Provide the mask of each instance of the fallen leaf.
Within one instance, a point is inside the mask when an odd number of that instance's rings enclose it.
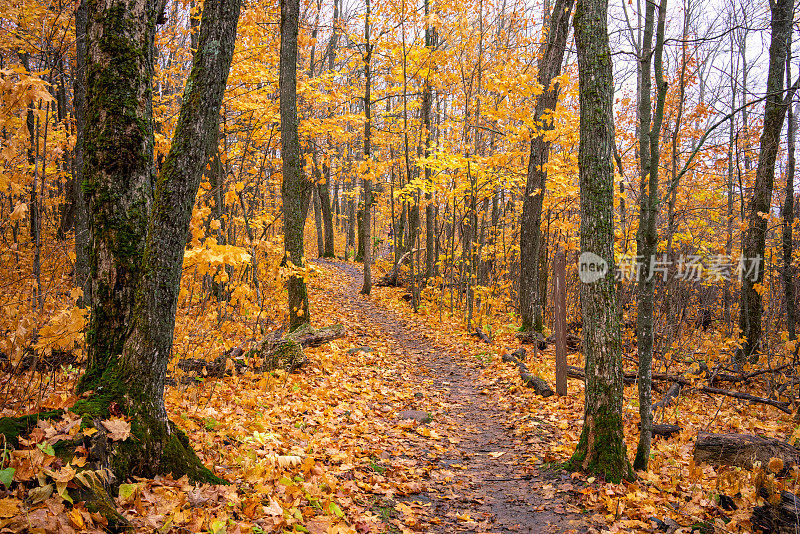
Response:
[[[123,441],[130,437],[131,429],[131,423],[121,418],[116,417],[107,420],[103,420],[102,423],[105,428],[109,433],[109,439],[116,441]]]

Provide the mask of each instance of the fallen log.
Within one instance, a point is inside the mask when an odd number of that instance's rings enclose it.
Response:
[[[470,335],[478,338],[485,343],[490,344],[491,344],[491,340],[489,336],[479,327],[477,328],[476,328],[475,332],[471,333]]]
[[[783,471],[790,470],[792,466],[800,464],[800,450],[786,442],[776,439],[756,435],[738,434],[725,434],[705,433],[701,432],[696,441],[693,455],[695,463],[706,463],[715,467],[723,465],[752,469],[753,463],[757,461],[766,467],[772,458],[777,458],[783,461]]]
[[[680,426],[672,424],[652,424],[652,435],[667,438],[671,438],[675,434],[679,433],[683,430]],[[641,427],[640,422],[637,426]]]
[[[675,434],[680,433],[682,429],[680,426],[672,424],[654,424],[652,430],[652,435],[660,436],[666,438],[670,438]]]
[[[567,377],[575,379],[585,380],[585,370],[578,367],[572,366],[567,366]],[[635,383],[637,376],[631,373],[626,373],[624,376],[624,384],[629,385]]]
[[[691,387],[698,391],[710,394],[715,394],[727,396],[756,403],[765,404],[775,407],[786,413],[791,413],[790,403],[743,393],[708,386],[695,387],[691,379],[678,375],[671,375],[663,373],[652,373],[652,380],[657,381],[668,381]],[[568,377],[582,380],[586,379],[584,370],[573,366],[568,366]],[[625,384],[634,384],[638,377],[637,373],[624,373],[624,380]]]
[[[705,386],[697,390],[706,393],[723,395],[743,400],[747,400],[752,402],[770,405],[777,408],[786,413],[791,414],[790,404],[787,402],[779,401],[772,399],[754,396],[746,393],[736,392],[708,386]]]
[[[402,285],[399,280],[399,270],[401,266],[414,251],[414,250],[405,253],[394,265],[391,270],[378,280],[374,285],[378,287],[398,287]]]
[[[526,365],[526,364],[512,354],[506,353],[501,357],[504,362],[514,363],[517,367],[521,378],[525,386],[533,389],[535,393],[541,396],[546,397],[552,396],[554,392],[547,383],[546,381],[531,374]]]
[[[763,506],[755,507],[751,519],[751,523],[756,530],[766,533],[775,534],[797,534],[800,530],[800,498],[787,491],[783,491],[780,496],[780,500],[775,504],[769,502]],[[760,492],[765,499],[768,499],[769,495],[766,489],[762,488]]]
[[[265,372],[281,368],[293,372],[305,365],[308,361],[302,348],[317,346],[329,341],[343,337],[345,332],[341,323],[316,329],[307,324],[288,334],[269,337],[254,344],[249,350],[245,351],[243,345],[227,351],[211,361],[195,358],[188,358],[177,361],[176,367],[193,376],[184,377],[184,382],[191,382],[200,376],[218,378],[232,374],[234,370],[238,373],[250,369],[256,372]]]
[[[516,337],[521,343],[526,344],[536,344],[540,350],[546,349],[547,345],[547,341],[541,333],[534,331],[523,331],[517,333]]]
[[[677,399],[680,394],[682,387],[680,383],[674,382],[670,387],[668,391],[660,401],[656,402],[652,405],[653,409],[660,408],[664,409],[672,404]]]
[[[325,343],[344,336],[344,328],[342,324],[336,324],[329,326],[316,329],[307,324],[300,327],[296,330],[284,336],[284,339],[288,339],[300,344],[303,348],[310,347],[315,347]]]

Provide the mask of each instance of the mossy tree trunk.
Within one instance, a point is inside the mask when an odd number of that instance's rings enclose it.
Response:
[[[615,482],[623,478],[633,478],[627,457],[622,421],[623,378],[620,323],[614,277],[614,231],[612,153],[614,134],[612,105],[614,92],[611,59],[607,29],[607,0],[578,0],[574,21],[579,67],[580,140],[579,151],[579,175],[581,206],[580,242],[582,254],[593,253],[606,261],[610,270],[604,276],[591,283],[581,283],[580,295],[583,324],[583,347],[586,363],[586,392],[584,424],[577,448],[570,461],[572,468],[595,473]]]
[[[543,309],[546,298],[546,257],[541,261],[542,254],[545,250],[541,226],[542,211],[547,175],[546,166],[549,158],[550,142],[545,139],[545,133],[552,128],[552,118],[545,117],[553,112],[559,95],[559,85],[551,82],[560,74],[569,30],[569,22],[574,0],[557,0],[553,9],[547,40],[544,44],[542,59],[539,67],[538,82],[544,90],[537,97],[534,116],[538,131],[531,131],[531,138],[526,188],[521,219],[520,238],[520,278],[519,305],[523,331],[543,332]]]
[[[279,81],[281,124],[281,148],[283,179],[282,188],[285,251],[288,258],[297,269],[304,265],[304,228],[311,195],[311,183],[303,175],[298,128],[297,99],[297,46],[299,23],[299,0],[281,0],[281,17],[280,74]],[[287,282],[290,325],[290,330],[294,330],[303,324],[310,322],[307,288],[303,276],[298,274],[291,274]]]
[[[84,139],[83,185],[89,206],[90,260],[93,306],[87,338],[88,366],[77,391],[90,394],[75,404],[73,411],[89,417],[106,417],[113,402],[131,419],[133,438],[122,442],[111,456],[111,468],[119,478],[170,473],[177,477],[187,474],[193,479],[218,480],[201,464],[183,435],[169,422],[164,405],[165,375],[172,347],[182,261],[192,209],[204,166],[213,148],[219,112],[234,49],[240,0],[207,0],[203,11],[198,50],[195,54],[171,148],[158,177],[153,162],[152,80],[154,69],[154,34],[162,16],[163,3],[153,0],[140,3],[87,1],[87,100]]]
[[[771,38],[763,126],[753,194],[748,207],[748,225],[742,243],[742,257],[754,271],[742,275],[742,285],[739,320],[739,327],[745,338],[744,346],[737,353],[737,361],[741,366],[747,358],[753,358],[759,349],[762,333],[762,296],[758,289],[764,278],[764,260],[767,218],[764,214],[770,213],[776,160],[781,140],[780,136],[789,99],[784,98],[784,72],[792,28],[794,2],[790,0],[777,0],[770,3],[771,13]]]

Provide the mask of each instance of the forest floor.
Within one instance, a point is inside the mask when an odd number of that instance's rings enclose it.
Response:
[[[413,382],[408,384],[415,392],[415,402],[407,408],[431,413],[430,433],[438,432],[446,442],[446,447],[432,448],[424,437],[427,433],[424,425],[412,439],[411,455],[430,465],[431,484],[427,491],[409,498],[418,510],[425,511],[420,516],[425,532],[586,532],[591,526],[583,515],[572,492],[578,492],[578,486],[571,483],[571,476],[562,470],[549,470],[533,467],[528,460],[532,452],[526,436],[516,435],[511,417],[498,402],[496,386],[481,376],[484,367],[462,344],[454,350],[452,340],[445,341],[423,324],[399,317],[370,298],[359,294],[363,281],[362,271],[350,263],[321,261],[317,263],[341,273],[345,278],[336,288],[333,298],[352,319],[347,328],[363,346],[383,345],[415,373]],[[552,433],[547,422],[542,421],[536,441],[546,446]]]
[[[571,456],[581,430],[584,404],[583,381],[569,380],[569,395],[541,397],[522,385],[516,367],[501,361],[501,355],[518,347],[513,316],[485,324],[491,344],[469,335],[458,317],[449,320],[445,304],[428,300],[414,314],[405,298],[406,288],[374,288],[370,297],[361,296],[361,266],[350,262],[320,260],[311,264],[308,281],[312,324],[317,327],[343,323],[346,337],[304,350],[309,362],[296,373],[242,371],[218,379],[184,376],[171,364],[173,383],[165,392],[166,409],[173,422],[184,431],[203,462],[229,483],[223,486],[199,485],[169,476],[123,481],[114,496],[117,509],[133,524],[136,532],[229,534],[277,532],[309,534],[587,532],[751,532],[750,518],[754,505],[763,504],[755,487],[762,473],[694,464],[692,451],[699,432],[760,434],[798,443],[800,428],[790,415],[768,406],[686,390],[669,409],[656,412],[656,422],[680,424],[683,430],[670,439],[655,438],[648,472],[637,472],[637,481],[615,484],[584,474],[567,472],[560,466]],[[59,458],[52,447],[62,440],[79,440],[83,432],[78,417],[68,412],[59,420],[41,421],[18,449],[0,453],[0,532],[104,533],[104,519],[72,496],[87,457]],[[72,406],[78,365],[47,374],[31,370],[13,379],[17,385],[38,384],[47,396],[0,415],[16,415]],[[209,361],[227,349],[249,345],[280,327],[281,317],[261,317],[249,334],[232,334],[183,316],[181,325],[214,335]],[[638,413],[636,386],[626,386],[623,413],[628,454],[636,449]],[[532,373],[553,384],[553,351],[551,347],[525,358]],[[709,331],[692,340],[708,358],[722,352],[719,334]],[[667,372],[686,372],[696,353],[680,347],[668,362]],[[772,484],[797,493],[800,470]],[[128,420],[103,421],[120,430],[116,439],[124,439]],[[213,314],[229,322],[236,318],[222,306]],[[567,354],[570,365],[584,366],[581,353]],[[720,496],[729,496],[736,509],[721,509]],[[757,394],[767,386],[758,380],[748,387]],[[636,361],[629,350],[625,357],[629,371]],[[282,311],[283,301],[268,305]]]

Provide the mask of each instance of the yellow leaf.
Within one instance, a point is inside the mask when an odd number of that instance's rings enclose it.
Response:
[[[75,527],[79,529],[84,529],[85,525],[83,518],[79,511],[77,509],[73,508],[68,514],[70,521]]]

